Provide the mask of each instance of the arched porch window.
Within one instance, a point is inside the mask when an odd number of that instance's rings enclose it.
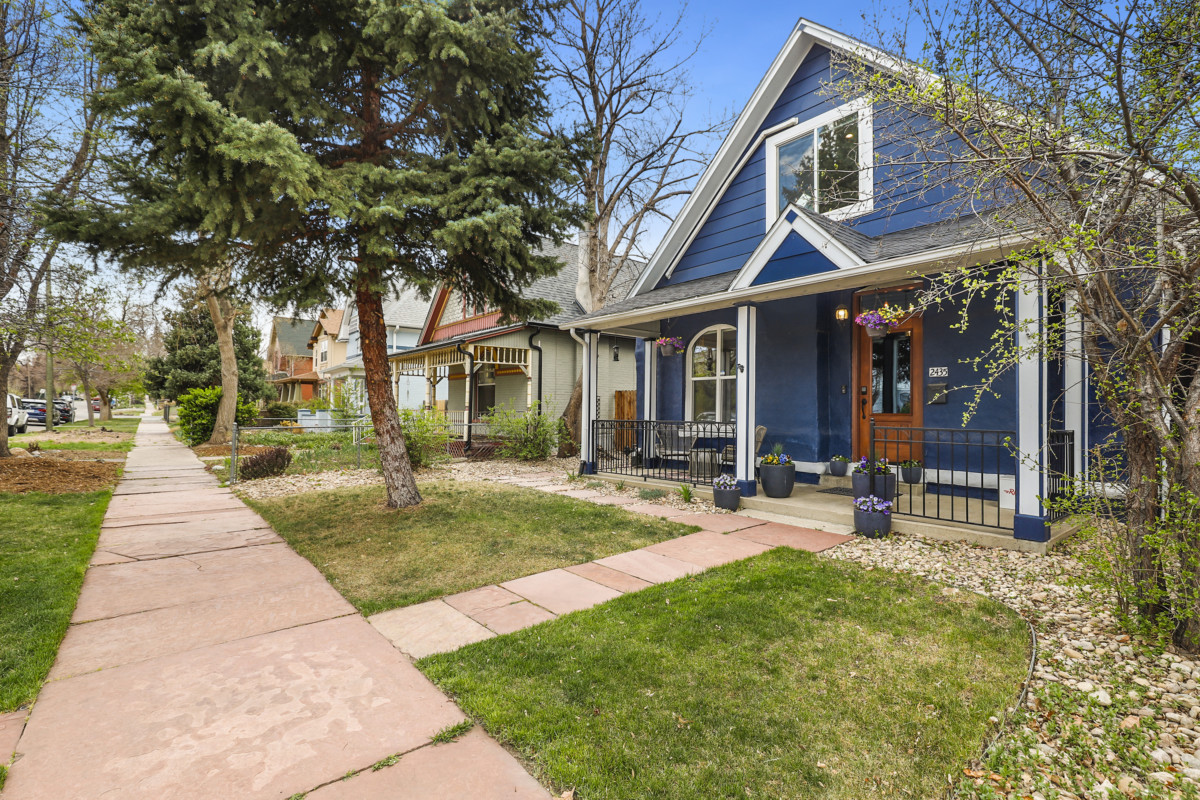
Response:
[[[737,333],[734,327],[726,325],[718,325],[702,330],[691,342],[688,349],[687,419],[698,421],[732,422],[735,418],[736,409]]]

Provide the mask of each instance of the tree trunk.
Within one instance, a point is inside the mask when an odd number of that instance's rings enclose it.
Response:
[[[387,507],[400,508],[418,505],[422,499],[415,481],[391,384],[381,292],[372,288],[371,275],[365,273],[360,279],[355,295],[359,322],[360,345],[363,361],[368,401],[387,492]]]
[[[235,317],[232,302],[225,296],[219,295],[214,291],[210,290],[206,292],[205,301],[215,328],[220,358],[222,394],[212,434],[207,444],[228,444],[232,438],[232,427],[235,421],[238,396],[238,368],[233,333]]]
[[[111,398],[108,389],[96,388],[100,399],[100,417],[101,421],[107,421],[112,419]]]
[[[12,368],[16,360],[15,356],[10,359],[6,358],[0,361],[0,387],[3,387],[1,391],[6,395]],[[0,458],[10,457],[7,420],[7,396],[4,397],[6,418],[4,424],[0,426]]]
[[[1174,645],[1190,653],[1200,653],[1200,521],[1192,514],[1175,525],[1176,547],[1179,554],[1180,595],[1176,600],[1179,606],[1175,615],[1178,623],[1173,636]],[[1183,467],[1182,474],[1176,478],[1190,495],[1200,498],[1200,431],[1193,426],[1180,432],[1180,463]]]
[[[88,427],[94,427],[94,415],[91,397],[92,398],[90,384],[87,378],[86,370],[80,370],[80,377],[84,392],[85,404],[88,420]]]
[[[563,458],[574,456],[579,453],[581,412],[582,408],[582,372],[580,372],[566,406],[561,416],[561,420],[565,423],[568,437],[560,438],[559,444],[558,457]]]
[[[1140,617],[1148,622],[1159,620],[1168,610],[1159,559],[1160,554],[1146,539],[1147,533],[1154,530],[1157,524],[1160,510],[1159,454],[1152,434],[1141,421],[1135,419],[1124,426],[1125,446],[1128,462],[1129,487],[1127,496],[1125,525],[1129,563],[1135,594],[1132,600]]]

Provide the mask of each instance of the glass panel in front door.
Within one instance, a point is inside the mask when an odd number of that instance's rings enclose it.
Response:
[[[911,332],[896,332],[872,341],[872,412],[876,414],[912,414],[911,352]]]

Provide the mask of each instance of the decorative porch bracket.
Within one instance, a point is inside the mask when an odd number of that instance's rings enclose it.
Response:
[[[1032,282],[1018,288],[1015,301],[1018,327],[1015,342],[1021,357],[1016,370],[1017,394],[1017,441],[1016,512],[1014,516],[1014,538],[1044,542],[1050,539],[1049,522],[1042,504],[1045,493],[1044,475],[1046,442],[1048,433],[1046,392],[1047,386],[1046,366],[1041,339],[1045,309],[1045,299],[1039,284]]]
[[[755,447],[756,409],[755,386],[757,319],[757,307],[751,304],[737,306],[736,431],[736,448],[735,475],[738,487],[743,496],[751,497],[757,494],[757,483],[755,475]]]

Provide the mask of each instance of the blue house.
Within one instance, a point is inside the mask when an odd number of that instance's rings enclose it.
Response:
[[[1020,239],[984,236],[977,217],[948,217],[945,204],[921,191],[879,202],[887,172],[877,168],[880,117],[867,101],[832,93],[835,51],[866,59],[877,69],[895,67],[890,57],[829,29],[801,19],[665,236],[629,298],[565,324],[591,345],[584,372],[585,398],[594,395],[598,336],[639,336],[639,421],[597,420],[596,403],[584,401],[583,470],[704,485],[719,471],[733,474],[745,499],[757,496],[756,461],[777,443],[797,461],[796,515],[836,500],[851,508],[840,484],[827,475],[830,457],[869,455],[923,462],[920,479],[901,486],[896,519],[982,531],[1032,543],[1049,542],[1055,517],[1046,502],[1082,460],[1087,437],[1086,367],[1072,339],[1058,353],[1035,353],[984,397],[968,422],[963,416],[981,378],[968,361],[986,351],[995,325],[994,303],[972,307],[968,330],[957,330],[958,309],[926,308],[877,336],[853,322],[858,314],[885,306],[907,308],[931,275],[965,264],[1001,263]],[[1035,291],[1011,297],[1011,309],[1021,319],[1042,319],[1065,310]],[[676,337],[680,352],[665,356],[655,339]]]

